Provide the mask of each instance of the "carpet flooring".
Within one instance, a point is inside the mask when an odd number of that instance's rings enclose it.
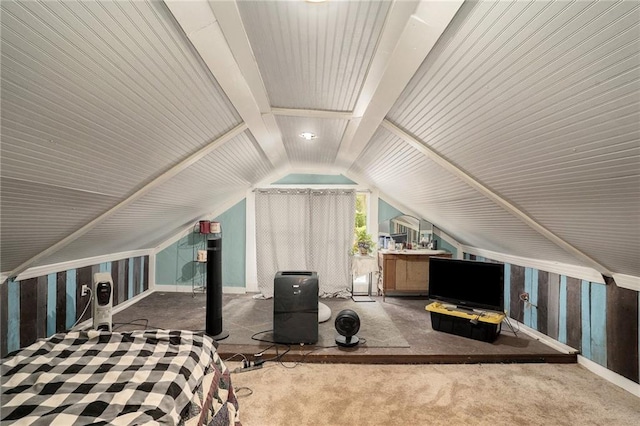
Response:
[[[268,363],[262,369],[232,374],[232,382],[239,395],[240,416],[243,426],[265,426],[418,425],[453,425],[496,426],[543,425],[547,426],[602,425],[630,426],[640,424],[640,399],[590,372],[578,364],[484,364],[462,365],[422,365],[284,364]]]

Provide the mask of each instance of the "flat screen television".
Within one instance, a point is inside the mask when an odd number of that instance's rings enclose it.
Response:
[[[461,308],[476,309],[482,309],[503,312],[504,290],[504,264],[433,257],[429,261],[429,284],[428,295],[430,299],[439,301],[457,306]]]

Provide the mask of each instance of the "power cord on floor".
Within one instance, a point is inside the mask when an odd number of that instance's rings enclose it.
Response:
[[[516,337],[518,336],[519,326],[518,324],[518,330],[515,330],[512,324],[508,315],[505,315],[505,319],[504,320],[509,328],[513,333]]]
[[[330,348],[334,348],[338,347],[337,345],[333,345],[331,346],[325,346],[317,347],[310,351],[309,351],[302,356],[301,360],[293,362],[293,365],[285,365],[284,361],[280,360],[279,363],[282,367],[290,369],[296,368],[298,366],[304,363],[305,358],[311,354],[318,351]]]
[[[267,330],[258,332],[251,336],[252,340],[268,343],[272,345],[253,355],[259,358],[254,360],[254,365],[260,366],[269,361],[275,361],[285,368],[294,368],[303,363],[307,356],[314,352],[325,349],[339,347],[336,345],[317,347],[303,355],[302,359],[299,361],[295,361],[292,366],[285,365],[284,361],[281,359],[292,350],[291,345],[279,344],[273,341],[264,339],[260,339],[255,336],[271,332],[274,330]],[[260,359],[265,352],[274,347],[276,350],[276,356],[266,359]],[[287,346],[287,350],[283,353],[279,353],[278,345]],[[361,338],[360,340],[362,344],[366,344],[366,339]]]
[[[251,336],[252,340],[268,343],[272,343],[269,347],[256,354],[255,356],[260,357],[268,350],[274,346],[276,350],[276,356],[272,358],[266,359],[258,359],[253,362],[260,365],[268,361],[274,361],[278,362],[283,356],[291,350],[291,345],[285,344],[280,344],[271,340],[260,339],[255,336],[263,334],[274,331],[272,330],[267,330],[265,331],[258,332]],[[278,345],[286,346],[287,350],[280,355]]]
[[[249,366],[250,366],[250,362],[246,356],[244,354],[240,353],[237,353],[223,360],[224,361],[226,362],[231,360],[237,356],[241,356],[243,359],[243,367],[245,368]]]
[[[269,340],[259,339],[255,337],[259,335],[271,332],[273,332],[273,329],[269,330],[267,330],[258,332],[253,334],[251,337],[252,340],[254,340],[262,342],[275,344],[275,342]]]

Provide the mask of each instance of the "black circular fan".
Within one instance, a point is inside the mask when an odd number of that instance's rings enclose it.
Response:
[[[339,335],[336,336],[335,341],[338,346],[349,347],[356,346],[359,342],[359,337],[355,334],[359,331],[360,325],[360,319],[356,312],[350,309],[344,309],[337,314],[335,321],[335,327]]]

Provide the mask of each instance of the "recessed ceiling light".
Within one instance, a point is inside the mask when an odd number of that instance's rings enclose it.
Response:
[[[308,141],[312,140],[317,138],[317,135],[315,133],[309,132],[302,132],[299,136],[304,139]]]
[[[314,3],[319,3],[327,1],[325,0],[306,0],[307,2]]]

